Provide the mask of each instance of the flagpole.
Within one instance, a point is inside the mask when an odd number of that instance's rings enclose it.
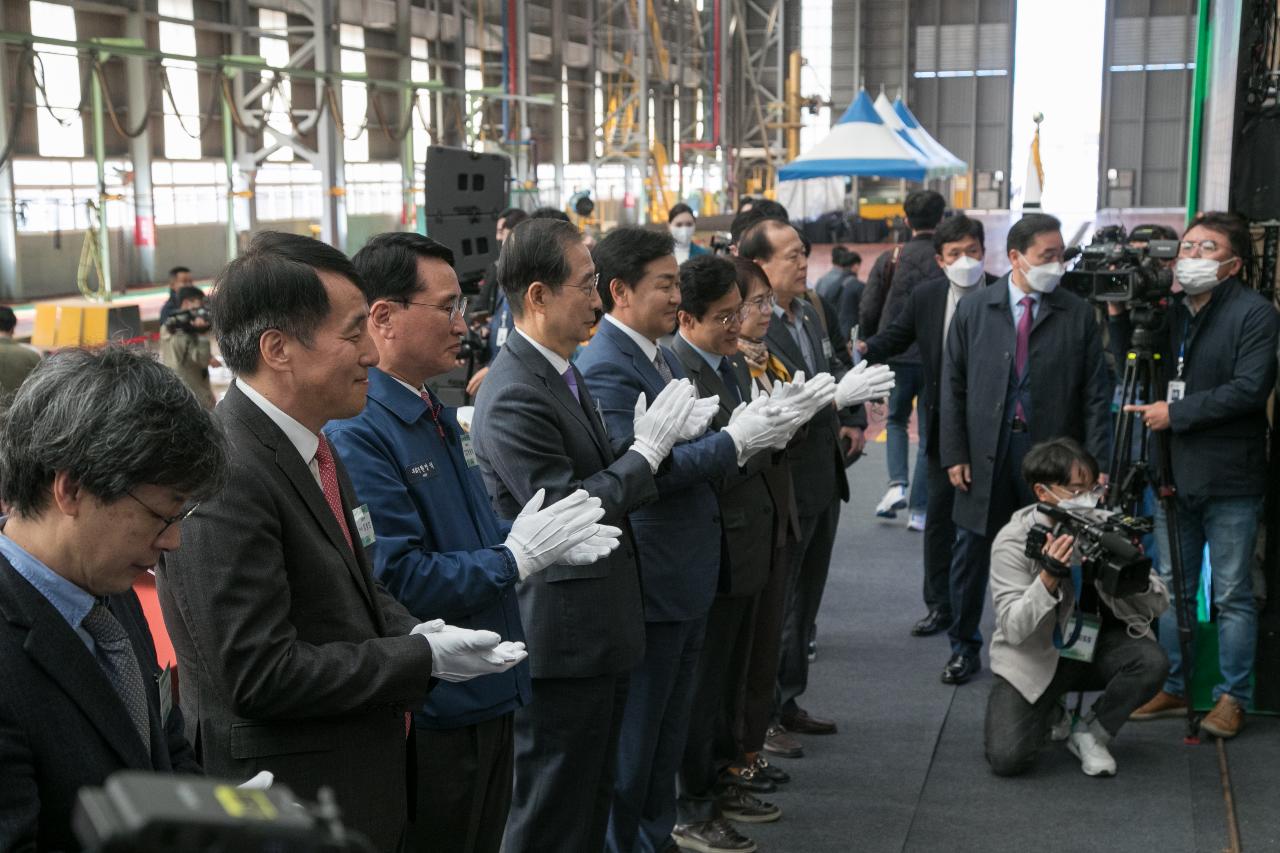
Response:
[[[1041,199],[1044,181],[1044,174],[1040,156],[1040,126],[1045,117],[1042,112],[1037,112],[1032,115],[1036,126],[1032,142],[1024,188],[1022,210],[1039,210],[1041,206]]]

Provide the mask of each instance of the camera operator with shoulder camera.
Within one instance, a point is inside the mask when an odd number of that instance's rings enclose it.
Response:
[[[1252,240],[1246,222],[1230,213],[1211,212],[1200,215],[1183,235],[1174,273],[1185,295],[1168,309],[1167,337],[1160,347],[1171,372],[1165,400],[1125,407],[1153,431],[1168,431],[1173,483],[1177,489],[1177,532],[1183,566],[1183,595],[1193,603],[1200,580],[1203,550],[1208,543],[1219,644],[1218,660],[1221,678],[1214,688],[1215,707],[1200,724],[1204,731],[1222,738],[1238,734],[1253,692],[1250,678],[1256,649],[1257,617],[1251,578],[1255,542],[1266,486],[1267,401],[1276,380],[1277,314],[1272,304],[1237,278],[1249,261]],[[1170,677],[1159,694],[1133,715],[1136,720],[1185,714],[1187,690],[1173,610],[1161,620],[1160,639],[1171,660]],[[1156,526],[1161,575],[1172,588],[1168,522],[1158,508]],[[1111,317],[1113,333],[1128,339],[1127,316]]]
[[[1169,607],[1166,587],[1132,541],[1135,530],[1096,508],[1100,494],[1098,462],[1072,438],[1057,438],[1034,446],[1023,460],[1022,475],[1041,503],[1018,510],[997,536],[992,547],[990,580],[996,623],[989,656],[994,679],[985,716],[986,759],[997,776],[1017,775],[1029,769],[1052,726],[1055,741],[1064,739],[1088,776],[1115,775],[1116,764],[1107,747],[1132,711],[1156,694],[1168,671],[1168,659],[1150,630],[1150,623]],[[1103,691],[1090,710],[1067,730],[1063,699],[1070,691]]]
[[[178,309],[164,320],[160,333],[160,353],[162,363],[176,372],[206,409],[212,409],[215,402],[209,376],[209,367],[221,365],[219,361],[211,356],[211,345],[209,337],[211,326],[205,303],[205,293],[195,286],[186,286],[177,291]]]

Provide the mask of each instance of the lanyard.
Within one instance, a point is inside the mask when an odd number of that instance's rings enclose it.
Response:
[[[1177,374],[1176,377],[1180,382],[1183,378],[1185,363],[1186,347],[1190,324],[1190,317],[1184,319],[1177,360],[1176,369]]]

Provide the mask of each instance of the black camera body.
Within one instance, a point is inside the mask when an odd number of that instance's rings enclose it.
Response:
[[[1126,517],[1118,514],[1083,513],[1044,503],[1037,506],[1038,512],[1052,520],[1053,526],[1035,523],[1028,535],[1025,550],[1027,556],[1037,561],[1056,577],[1070,577],[1070,569],[1066,565],[1047,558],[1042,551],[1048,536],[1070,535],[1074,538],[1076,552],[1080,554],[1084,584],[1097,583],[1102,592],[1113,598],[1122,598],[1144,592],[1148,589],[1152,560],[1143,554],[1137,542],[1152,529],[1151,519]]]
[[[210,313],[205,306],[177,311],[169,315],[164,322],[164,327],[171,332],[196,332],[210,328]],[[198,328],[194,325],[197,320],[203,321],[203,326]]]
[[[1063,276],[1062,286],[1079,296],[1098,303],[1111,302],[1152,306],[1168,297],[1173,281],[1173,274],[1165,262],[1178,257],[1179,247],[1177,240],[1150,240],[1145,247],[1127,245],[1124,227],[1117,225],[1099,229],[1089,244],[1079,248],[1079,259],[1073,269]]]

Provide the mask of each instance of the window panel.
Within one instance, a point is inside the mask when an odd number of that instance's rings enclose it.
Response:
[[[36,55],[33,60],[35,78],[41,85],[37,90],[37,142],[40,155],[55,157],[83,157],[85,153],[83,121],[78,109],[82,95],[80,63],[74,49],[35,43]],[[32,0],[29,7],[32,35],[70,41],[78,39],[73,9],[68,5]]]

